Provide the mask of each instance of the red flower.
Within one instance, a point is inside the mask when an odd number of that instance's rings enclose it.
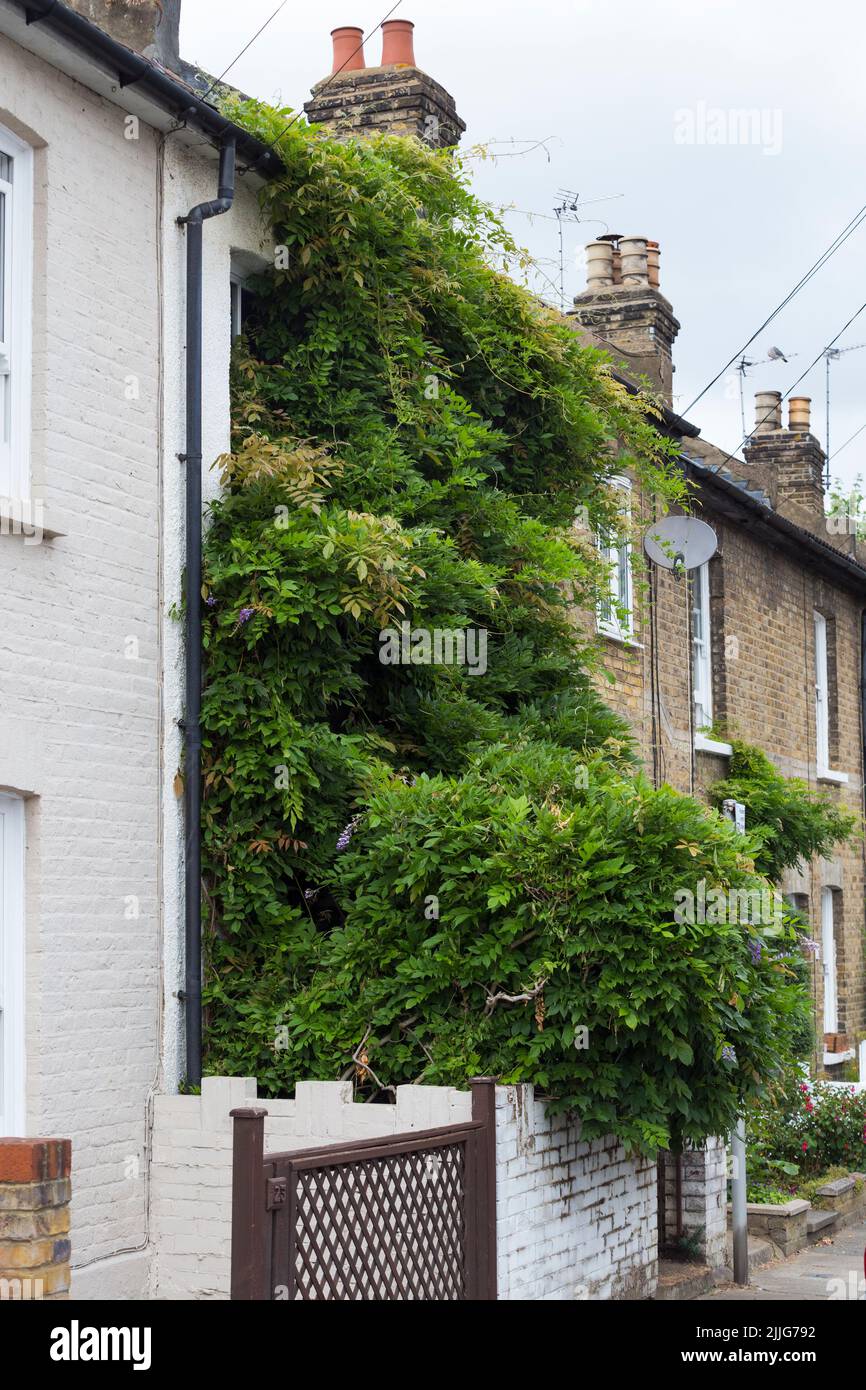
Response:
[[[807,1141],[804,1140],[802,1144],[802,1149],[805,1153],[808,1149],[808,1145]]]

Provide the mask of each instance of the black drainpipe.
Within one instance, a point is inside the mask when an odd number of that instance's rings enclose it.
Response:
[[[186,567],[185,590],[186,622],[186,699],[183,726],[185,742],[185,990],[186,1081],[190,1085],[200,1085],[202,1069],[201,966],[201,732],[202,646],[202,308],[203,221],[226,212],[232,207],[235,189],[235,139],[229,136],[221,145],[218,198],[193,207],[187,216],[177,221],[187,229],[186,328],[186,453],[180,457],[186,466]]]

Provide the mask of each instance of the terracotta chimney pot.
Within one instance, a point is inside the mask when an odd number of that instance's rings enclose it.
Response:
[[[363,29],[352,26],[345,26],[334,29],[331,33],[333,44],[333,60],[332,75],[342,71],[362,70],[366,67],[363,50]]]
[[[810,429],[810,418],[811,398],[805,397],[791,397],[789,401],[789,429],[794,432],[803,432],[808,433]]]
[[[659,288],[660,284],[660,249],[658,241],[647,240],[647,254],[648,276],[650,287]]]
[[[381,62],[382,67],[395,65],[416,67],[413,46],[413,23],[405,20],[389,20],[382,23],[383,44]]]

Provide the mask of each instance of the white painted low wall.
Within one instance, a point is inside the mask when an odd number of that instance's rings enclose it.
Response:
[[[531,1087],[497,1087],[497,1263],[500,1300],[554,1300],[650,1297],[657,1278],[655,1166],[650,1162],[629,1160],[616,1140],[580,1141],[578,1127],[547,1118]],[[227,1299],[230,1275],[232,1131],[231,1110],[256,1103],[256,1083],[250,1079],[208,1078],[200,1096],[156,1097],[151,1181],[153,1262],[151,1296],[164,1299]],[[446,1087],[398,1086],[396,1106],[353,1104],[351,1082],[300,1082],[293,1100],[266,1100],[265,1151],[284,1151],[462,1123],[471,1119],[471,1094]]]
[[[167,1299],[223,1299],[229,1296],[231,1235],[232,1109],[260,1103],[268,1112],[265,1124],[265,1153],[316,1147],[340,1140],[359,1140],[465,1122],[471,1119],[471,1094],[440,1086],[398,1086],[396,1105],[353,1104],[351,1082],[300,1082],[294,1099],[269,1099],[257,1102],[256,1080],[240,1078],[205,1078],[200,1096],[157,1096],[155,1103],[153,1155],[151,1174],[153,1264],[152,1297]]]
[[[613,1138],[582,1142],[579,1126],[547,1117],[544,1105],[534,1099],[533,1087],[497,1087],[497,1238],[499,1298],[513,1300],[635,1299],[652,1297],[658,1280],[656,1164],[648,1159],[629,1160],[621,1144]]]

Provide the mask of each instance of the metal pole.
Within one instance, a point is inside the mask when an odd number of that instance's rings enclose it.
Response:
[[[731,1145],[733,1165],[732,1178],[733,1246],[734,1281],[738,1284],[745,1287],[749,1282],[746,1153],[745,1120],[741,1115],[731,1136]]]

